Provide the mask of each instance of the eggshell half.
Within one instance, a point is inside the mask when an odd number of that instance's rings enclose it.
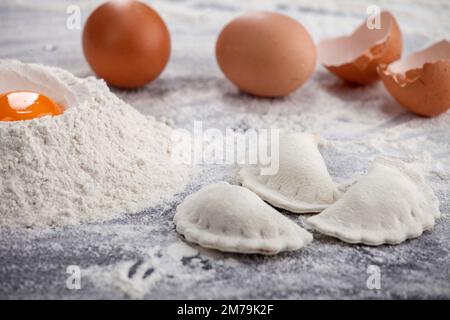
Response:
[[[361,84],[368,84],[378,80],[377,66],[382,63],[387,64],[399,59],[401,56],[403,46],[401,32],[396,20],[391,13],[384,11],[380,13],[380,29],[369,29],[365,20],[350,36],[346,36],[325,40],[319,43],[318,48],[318,56],[319,62],[335,75],[349,82]]]
[[[417,114],[430,117],[438,115],[446,111],[450,108],[450,42],[445,39],[423,50],[412,54],[406,58],[389,65],[379,65],[378,71],[385,86],[392,96],[402,105],[409,110]]]

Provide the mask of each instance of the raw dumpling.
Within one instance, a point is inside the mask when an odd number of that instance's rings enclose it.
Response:
[[[174,220],[177,231],[185,236],[186,240],[200,245],[204,247],[216,249],[227,252],[250,253],[255,253],[271,255],[284,251],[293,251],[301,248],[312,241],[312,235],[268,205],[255,194],[249,190],[239,186],[235,186],[224,182],[220,182],[205,187],[196,193],[189,196],[178,206]]]
[[[377,158],[371,166],[368,174],[355,183],[338,201],[320,214],[308,219],[309,224],[318,231],[350,243],[362,243],[367,245],[398,244],[408,239],[418,237],[425,231],[433,228],[435,221],[440,215],[439,202],[433,191],[425,182],[424,178],[405,163],[399,160],[383,158]]]
[[[338,192],[329,174],[325,163],[318,149],[318,137],[307,133],[295,133],[291,134],[281,134],[279,141],[279,168],[278,173],[271,175],[262,175],[259,167],[243,167],[239,173],[242,185],[253,191],[266,201],[275,206],[296,213],[320,212],[335,202]]]

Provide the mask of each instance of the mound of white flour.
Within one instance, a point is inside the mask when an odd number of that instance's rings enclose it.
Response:
[[[15,90],[34,90],[49,96],[67,108],[63,115],[56,117],[47,117],[21,122],[0,122],[0,227],[13,227],[60,226],[89,220],[110,218],[122,213],[134,213],[156,204],[182,190],[191,177],[193,170],[171,161],[170,148],[172,129],[152,118],[147,118],[111,93],[105,83],[94,78],[80,79],[63,70],[10,60],[0,60],[0,93]]]

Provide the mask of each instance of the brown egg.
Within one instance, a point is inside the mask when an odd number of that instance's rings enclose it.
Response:
[[[410,55],[406,58],[389,65],[381,65],[378,69],[382,80],[385,86],[392,96],[402,105],[409,110],[417,114],[430,117],[439,115],[450,108],[450,42],[445,39],[423,50]]]
[[[261,97],[274,97],[285,96],[300,87],[311,75],[315,67],[316,57],[316,51],[315,46],[309,34],[303,26],[295,20],[285,15],[267,12],[256,12],[243,15],[230,22],[221,32],[216,44],[216,58],[221,69],[228,79],[232,82],[242,91]]]
[[[367,25],[366,21],[357,28],[352,35],[321,41],[318,46],[318,53],[320,63],[335,75],[349,82],[360,84],[368,84],[378,80],[377,66],[383,63],[387,64],[399,59],[402,52],[402,37],[400,29],[394,17],[387,11],[380,12],[380,29],[370,29]]]
[[[166,25],[157,12],[142,2],[122,0],[120,1],[108,1],[97,8],[89,17],[83,30],[83,46],[85,57],[96,74],[111,85],[124,88],[133,88],[142,86],[157,78],[167,64],[170,53],[170,36]]]

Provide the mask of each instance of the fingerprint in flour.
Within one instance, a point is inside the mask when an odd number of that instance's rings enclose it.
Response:
[[[176,283],[180,283],[189,278],[190,280],[200,274],[199,271],[206,272],[213,276],[214,270],[208,257],[200,254],[199,250],[181,242],[175,242],[166,248],[156,247],[149,249],[143,257],[135,260],[122,262],[115,265],[105,267],[95,266],[83,270],[83,276],[101,290],[113,290],[118,297],[137,299],[141,299],[161,285],[167,282]]]

